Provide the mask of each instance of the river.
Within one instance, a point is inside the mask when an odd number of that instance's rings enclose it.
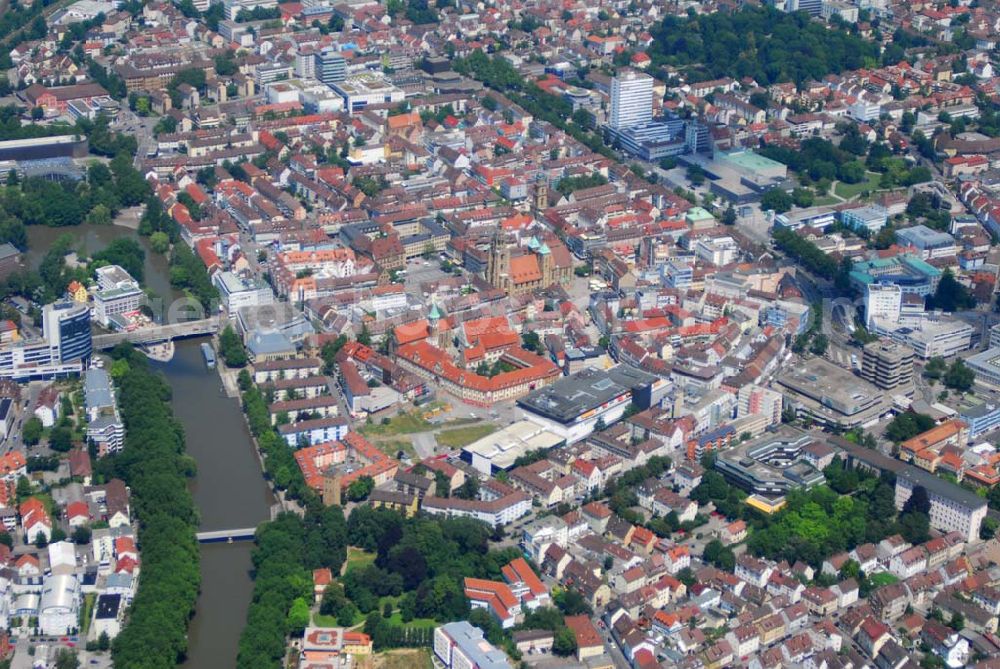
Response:
[[[206,368],[198,345],[205,338],[177,342],[174,358],[169,363],[152,363],[162,370],[171,386],[173,411],[185,430],[187,451],[197,461],[198,473],[190,487],[201,518],[200,529],[205,531],[256,526],[269,518],[273,498],[262,477],[262,472],[237,400],[225,397],[218,372]],[[202,584],[194,618],[190,624],[188,657],[182,666],[188,669],[226,669],[235,667],[239,636],[244,625],[253,587],[251,576],[251,542],[228,544],[204,544],[200,550]],[[169,285],[169,268],[166,258],[150,249],[147,240],[126,227],[82,225],[72,228],[53,228],[34,226],[28,228],[29,249],[25,261],[35,268],[52,243],[62,234],[72,234],[75,248],[85,255],[100,250],[112,240],[123,236],[137,238],[145,250],[145,285],[156,295],[170,300],[181,296]]]
[[[177,341],[173,361],[155,365],[163,370],[172,388],[174,413],[185,429],[187,451],[198,462],[198,472],[191,489],[201,515],[200,530],[215,530],[255,526],[268,519],[273,498],[263,481],[261,469],[237,401],[224,395],[218,373],[205,367],[197,340]],[[228,544],[208,544],[201,547],[202,590],[189,633],[189,656],[183,666],[192,669],[222,669],[235,666],[236,650],[252,593],[250,542]]]
[[[59,228],[35,225],[27,227],[28,247],[25,258],[27,264],[36,268],[53,243],[63,235],[71,235],[74,240],[73,249],[81,254],[88,255],[101,250],[116,238],[127,237],[137,239],[145,250],[144,281],[146,288],[157,296],[168,299],[179,296],[169,284],[169,268],[167,258],[150,250],[147,237],[141,237],[133,230],[119,226],[82,224],[71,228]]]

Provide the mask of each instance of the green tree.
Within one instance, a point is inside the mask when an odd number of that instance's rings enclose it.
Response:
[[[300,636],[310,621],[310,613],[309,606],[303,597],[298,597],[293,602],[286,619],[287,629],[292,636]]]
[[[1000,521],[988,516],[989,517],[984,518],[980,527],[980,539],[985,540],[991,540],[996,534],[997,528],[1000,527]]]
[[[541,349],[541,342],[538,333],[533,331],[527,331],[522,336],[522,345],[524,349],[535,352],[539,352]]]
[[[943,379],[945,385],[950,388],[960,392],[965,392],[971,389],[975,380],[975,372],[965,364],[962,359],[956,358],[952,363],[949,368]]]
[[[810,347],[811,352],[816,355],[822,355],[826,352],[828,345],[828,339],[826,335],[822,334],[818,334],[813,337]]]
[[[591,612],[591,607],[585,598],[577,591],[573,589],[566,589],[559,592],[555,595],[554,600],[560,611],[567,615],[577,615]]]
[[[939,309],[948,312],[973,308],[975,305],[975,301],[968,289],[957,281],[950,268],[945,270],[940,279],[934,294],[927,299],[927,309]]]
[[[731,548],[725,546],[717,539],[712,539],[705,547],[703,555],[704,560],[723,570],[731,572],[735,571],[735,556]]]
[[[115,239],[103,249],[91,255],[91,264],[110,264],[119,265],[138,281],[142,282],[144,278],[144,267],[145,253],[138,241],[134,239],[125,237],[120,237]]]
[[[792,198],[794,205],[801,208],[805,208],[813,206],[814,202],[814,195],[813,191],[807,188],[795,188],[792,193]]]
[[[55,669],[77,669],[81,666],[77,654],[74,650],[67,648],[59,648],[55,657]]]
[[[934,420],[929,416],[908,411],[895,416],[885,430],[885,436],[894,442],[898,443],[909,439],[929,429],[934,426]]]
[[[370,332],[366,323],[362,325],[362,330],[357,336],[357,342],[363,345],[367,346],[371,346],[371,336]]]
[[[368,497],[374,488],[374,480],[369,476],[362,476],[352,481],[348,487],[347,494],[348,499],[355,502],[362,501]]]
[[[696,165],[690,165],[686,171],[686,175],[689,182],[695,187],[702,185],[706,179],[704,171],[702,168]]]
[[[914,487],[910,496],[905,503],[902,510],[903,514],[915,512],[925,514],[930,514],[931,506],[927,491],[923,486],[918,485]]]
[[[169,235],[162,231],[156,231],[150,237],[150,245],[154,252],[161,254],[166,254],[169,249],[170,243]]]
[[[111,351],[114,357],[128,360],[130,371],[119,383],[118,401],[123,420],[129,427],[123,451],[111,461],[107,458],[94,468],[107,467],[104,472],[122,479],[132,492],[134,503],[132,507],[138,526],[138,540],[142,547],[143,575],[130,610],[129,621],[113,644],[112,659],[115,666],[171,666],[180,660],[187,648],[186,631],[198,593],[200,580],[198,546],[194,536],[197,514],[187,485],[183,435],[172,414],[169,387],[161,375],[151,370],[144,355],[124,345]],[[283,637],[284,615],[278,622]]]
[[[224,329],[219,338],[219,351],[225,362],[228,367],[235,368],[244,367],[247,363],[247,355],[243,343],[231,325],[227,325]]]
[[[97,203],[86,216],[85,222],[92,225],[109,225],[112,221],[111,213],[108,207],[101,203]]]
[[[923,374],[926,378],[934,380],[941,379],[947,371],[947,364],[944,358],[936,356],[931,358],[925,366],[923,372]]]
[[[737,214],[731,203],[723,213],[721,221],[724,225],[731,226],[737,224]]]
[[[24,443],[30,447],[39,443],[44,428],[40,419],[36,416],[32,416],[23,424],[22,435]]]
[[[775,188],[766,192],[761,198],[761,207],[766,210],[772,210],[778,213],[784,213],[790,210],[793,205],[793,199],[788,193],[779,188]]]
[[[128,361],[124,359],[113,360],[110,371],[110,375],[114,380],[119,381],[127,375],[130,370]]]
[[[68,452],[72,447],[72,434],[69,428],[60,426],[56,426],[50,433],[49,440],[49,447],[53,450],[59,452]]]
[[[555,632],[552,651],[555,656],[565,657],[573,655],[577,649],[577,643],[575,635],[569,628],[563,626]]]

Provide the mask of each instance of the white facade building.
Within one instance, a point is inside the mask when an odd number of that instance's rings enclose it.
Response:
[[[890,284],[868,284],[864,298],[864,303],[866,323],[866,328],[872,330],[874,319],[880,319],[890,323],[898,322],[901,310],[903,291],[898,285]]]
[[[987,501],[976,494],[926,472],[909,466],[896,474],[895,501],[896,508],[901,510],[917,486],[925,488],[930,504],[930,524],[932,528],[946,533],[953,531],[959,532],[968,543],[979,541],[979,532],[980,526],[987,513]]]
[[[219,290],[223,301],[229,314],[234,317],[240,307],[254,307],[273,304],[274,300],[274,293],[266,283],[242,278],[231,272],[217,272],[213,277],[213,281]]]
[[[611,107],[609,119],[609,124],[612,129],[619,130],[646,123],[652,120],[653,95],[653,78],[649,75],[631,70],[619,73],[612,81],[611,92]]]
[[[465,621],[459,621],[446,624],[436,628],[434,634],[434,652],[437,658],[446,669],[511,669],[512,666],[504,653],[485,640],[482,630]]]

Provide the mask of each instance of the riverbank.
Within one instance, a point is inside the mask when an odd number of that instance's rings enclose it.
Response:
[[[144,211],[144,206],[137,206],[121,210],[113,221],[113,225],[135,231],[138,231]]]
[[[165,343],[140,347],[140,350],[149,358],[157,362],[164,363],[168,362],[173,358],[175,351],[175,346],[172,340]]]
[[[37,269],[46,253],[62,235],[71,235],[74,241],[73,249],[85,255],[89,256],[107,247],[113,240],[125,237],[133,239],[139,243],[145,254],[143,266],[144,287],[155,295],[162,303],[153,305],[160,309],[183,297],[183,293],[173,288],[170,283],[169,260],[165,255],[154,252],[149,243],[149,238],[138,235],[136,230],[129,225],[97,225],[85,223],[71,228],[60,228],[36,225],[27,227],[28,248],[24,255],[26,267]]]
[[[140,353],[134,350],[124,353],[125,371],[118,381],[119,408],[128,430],[122,454],[115,461],[116,470],[130,488],[134,501],[132,505],[138,520],[143,570],[125,627],[114,642],[112,657],[116,667],[146,667],[151,656],[159,666],[183,658],[188,649],[187,632],[201,582],[201,575],[198,567],[199,549],[194,536],[198,513],[187,485],[185,459],[187,439],[174,428],[176,418],[170,404],[163,401],[169,391],[166,382]]]

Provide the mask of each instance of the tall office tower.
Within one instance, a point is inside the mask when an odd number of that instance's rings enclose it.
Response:
[[[63,302],[44,306],[43,311],[43,335],[58,362],[63,363],[71,363],[75,361],[88,361],[92,353],[92,341],[90,327],[90,312],[86,305],[69,302]]]
[[[346,62],[343,56],[334,48],[328,47],[323,49],[320,53],[316,54],[316,59],[315,70],[317,78],[324,84],[332,87],[334,84],[342,82],[346,79]]]
[[[310,46],[302,46],[295,55],[295,75],[300,78],[315,79],[317,76],[316,66],[319,55],[317,51]]]
[[[821,16],[823,3],[822,0],[798,0],[792,4],[794,4],[794,9],[789,11],[804,11],[813,17]]]
[[[890,284],[869,284],[866,288],[864,300],[866,328],[872,329],[874,320],[878,319],[892,323],[898,322],[900,316],[902,304],[902,291],[899,286]]]
[[[900,387],[907,387],[912,383],[914,351],[907,346],[894,342],[885,342],[877,341],[866,344],[863,350],[862,377],[879,388],[886,390],[891,390]]]
[[[609,124],[612,129],[620,130],[652,121],[653,89],[653,78],[649,75],[631,70],[626,70],[618,74],[612,81],[611,94],[611,108]]]

